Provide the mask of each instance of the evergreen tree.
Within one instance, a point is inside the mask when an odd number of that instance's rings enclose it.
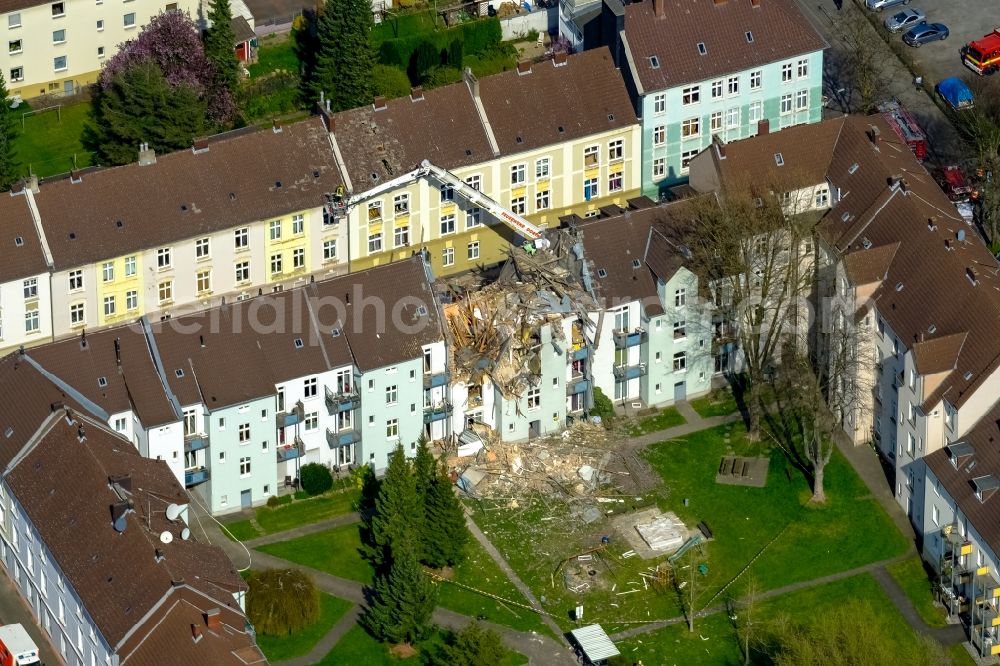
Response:
[[[170,86],[156,63],[142,62],[117,74],[103,87],[96,87],[91,101],[94,123],[88,129],[87,142],[95,147],[104,163],[125,164],[136,160],[139,144],[146,141],[156,152],[167,152],[190,146],[193,138],[206,130],[206,105],[189,85]]]
[[[232,18],[229,0],[210,0],[208,18],[213,25],[204,36],[204,46],[205,56],[215,67],[218,83],[223,86],[231,92],[235,91],[239,78],[239,63],[235,53],[235,35],[231,22]]]
[[[375,61],[370,42],[370,35],[373,24],[370,0],[326,0],[322,11],[318,16],[316,34],[317,50],[308,88],[313,102],[317,102],[322,91],[330,101],[334,112],[370,103],[373,96],[372,78]]]
[[[417,440],[417,446],[415,456],[413,460],[413,468],[415,479],[415,486],[419,501],[424,502],[431,484],[436,474],[436,464],[434,458],[429,449],[429,443],[426,435],[422,432]]]
[[[371,522],[371,544],[370,553],[372,561],[377,571],[384,572],[392,562],[393,558],[404,542],[412,549],[416,548],[419,527],[423,517],[422,507],[417,498],[414,476],[400,443],[391,453],[386,473],[379,483],[379,492],[375,502],[375,507]],[[415,550],[413,556],[418,556]]]
[[[10,107],[8,99],[8,91],[4,77],[0,73],[0,125],[0,189],[7,191],[17,179],[17,164],[14,157],[14,148],[13,143],[18,133],[18,126],[14,113]]]
[[[466,547],[470,536],[462,506],[453,489],[453,484],[443,464],[433,478],[427,493],[425,503],[425,528],[422,535],[424,563],[433,568],[456,565],[464,560]]]
[[[436,666],[500,666],[508,656],[508,651],[502,643],[501,638],[494,630],[484,628],[477,622],[472,622],[457,633],[450,635],[446,642],[431,658],[431,665]]]
[[[431,618],[437,602],[437,590],[434,584],[423,571],[416,557],[411,536],[393,546],[391,565],[386,572],[377,575],[374,586],[374,593],[369,607],[362,618],[363,625],[380,640],[395,643],[411,643],[425,637],[431,629]]]

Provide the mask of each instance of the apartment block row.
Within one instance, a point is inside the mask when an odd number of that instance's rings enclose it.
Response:
[[[0,390],[4,439],[0,485],[0,563],[63,663],[75,665],[163,663],[164,656],[191,664],[267,664],[249,631],[244,609],[246,585],[222,550],[199,541],[186,493],[164,462],[141,456],[127,440],[107,427],[103,410],[80,393],[60,386],[23,356],[10,355],[0,360]]]
[[[1000,652],[995,622],[998,605],[996,515],[990,499],[1000,484],[1000,463],[994,454],[1000,392],[1000,344],[995,333],[1000,306],[1000,265],[970,224],[963,219],[933,178],[880,116],[839,118],[726,144],[718,142],[692,161],[692,186],[700,191],[752,188],[746,173],[762,188],[783,182],[787,201],[803,202],[819,220],[816,229],[817,266],[812,341],[816,358],[837,359],[831,391],[846,433],[859,445],[871,444],[892,470],[894,495],[919,534],[923,557],[943,576],[945,593],[953,598],[953,612],[970,612],[976,627],[969,638],[987,654]]]

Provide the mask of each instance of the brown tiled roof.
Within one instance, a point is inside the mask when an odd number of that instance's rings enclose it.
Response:
[[[832,154],[844,123],[843,117],[824,122],[798,125],[743,140],[732,142],[724,145],[725,159],[721,159],[714,145],[707,148],[711,153],[724,183],[730,188],[746,189],[756,185],[787,189],[811,186],[825,182]],[[779,167],[777,157],[780,153],[782,163]]]
[[[211,139],[208,151],[195,154],[191,148],[157,157],[155,164],[144,166],[134,164],[86,172],[76,184],[69,177],[43,182],[35,198],[57,270],[65,269],[160,246],[196,236],[321,205],[325,194],[334,191],[341,181],[323,121],[315,118],[283,127],[279,133],[270,129],[240,132]]]
[[[363,372],[422,357],[422,346],[444,339],[435,296],[430,285],[423,260],[419,255],[405,260],[316,283],[316,294],[322,300],[342,303],[346,318],[340,328],[348,343],[357,365]],[[323,333],[330,335],[330,317],[324,317]]]
[[[223,665],[242,666],[267,664],[266,658],[251,641],[244,630],[245,617],[235,610],[218,606],[185,585],[171,590],[165,602],[129,639],[122,647],[121,666],[161,666],[164,662],[164,655],[170,655],[171,663],[194,665]],[[206,622],[206,611],[219,608],[219,629],[210,631]],[[195,641],[193,627],[196,627],[202,638]]]
[[[346,165],[352,188],[359,193],[380,183],[399,176],[415,168],[425,159],[442,168],[452,169],[493,160],[493,153],[467,85],[463,82],[423,92],[422,99],[415,101],[410,96],[386,101],[386,108],[376,111],[371,104],[333,115],[335,138]]]
[[[828,178],[833,186],[842,190],[843,198],[822,221],[821,231],[833,247],[847,255],[863,251],[866,244],[873,248],[899,243],[881,285],[872,296],[880,314],[906,346],[955,334],[968,334],[958,354],[955,368],[933,393],[925,397],[923,408],[931,408],[943,398],[959,407],[1000,363],[1000,278],[996,277],[997,262],[972,228],[963,221],[937,184],[880,116],[848,118],[831,160]],[[879,130],[879,143],[873,143],[868,132],[873,125]],[[907,186],[892,188],[893,178],[902,176]],[[979,283],[974,286],[967,273],[972,267]]]
[[[634,64],[643,88],[647,92],[705,80],[824,49],[828,45],[811,26],[791,0],[762,0],[756,8],[747,0],[730,0],[718,3],[707,0],[665,0],[665,17],[655,17],[652,0],[625,5],[625,31]],[[658,58],[660,67],[654,70],[649,59],[652,55]],[[705,43],[706,55],[699,55],[697,43]],[[752,32],[754,42],[748,43],[746,32]]]
[[[844,266],[848,277],[852,284],[857,286],[879,282],[884,280],[894,257],[901,243],[895,242],[878,247],[874,247],[867,250],[863,249],[851,252],[843,256]]]
[[[923,375],[927,375],[954,370],[967,337],[966,333],[962,332],[931,339],[914,343],[912,349],[917,372]]]
[[[973,427],[961,441],[971,444],[974,449],[974,455],[959,468],[952,465],[946,449],[940,449],[924,457],[924,461],[956,503],[959,509],[995,553],[1000,553],[1000,495],[994,495],[982,503],[976,496],[972,480],[980,476],[991,475],[1000,477],[1000,405],[999,403]],[[973,460],[975,465],[972,471],[966,471]]]
[[[182,406],[203,403],[209,411],[275,394],[274,382],[256,335],[252,335],[254,320],[246,317],[247,310],[225,305],[207,311],[152,324],[154,339],[167,381]]]
[[[142,458],[132,444],[79,414],[73,424],[57,414],[46,426],[36,445],[6,476],[10,488],[105,639],[114,647],[181,580],[207,595],[219,605],[238,608],[231,591],[245,589],[245,585],[221,550],[180,538],[181,524],[167,521],[163,512],[168,503],[187,504],[187,496],[163,461]],[[134,511],[126,514],[124,531],[119,533],[113,526],[111,508],[120,499],[109,483],[109,477],[129,475]],[[160,539],[165,530],[174,537],[168,545]],[[81,442],[78,436],[81,426],[86,438]],[[164,557],[157,562],[157,549]]]
[[[27,354],[53,375],[111,414],[133,410],[146,428],[177,422],[180,418],[168,400],[142,331],[132,326],[121,326],[87,334],[85,338],[75,337],[28,350]]]
[[[0,193],[0,252],[0,282],[7,282],[45,273],[48,269],[28,205],[27,197],[23,195],[12,196],[7,193]]]
[[[621,74],[616,70],[608,48],[603,47],[567,57],[563,65],[555,66],[555,59],[533,64],[529,73],[520,74],[516,69],[481,79],[479,83],[482,102],[501,153],[509,155],[628,126],[638,122]]]
[[[5,14],[9,12],[13,12],[38,6],[48,5],[52,4],[47,0],[0,0],[0,13]]]

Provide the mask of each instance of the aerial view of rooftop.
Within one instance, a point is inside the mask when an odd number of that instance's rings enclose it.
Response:
[[[968,666],[1000,663],[1000,74],[1000,31],[994,6],[981,0],[419,0],[7,0],[0,9],[9,44],[0,71],[0,666]]]

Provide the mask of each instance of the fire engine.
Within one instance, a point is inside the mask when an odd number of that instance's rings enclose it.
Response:
[[[878,109],[887,123],[899,137],[914,153],[918,160],[923,160],[927,157],[928,146],[926,134],[917,123],[910,113],[896,99],[879,105]]]
[[[40,666],[39,651],[37,647],[22,625],[17,624],[0,626],[0,666]]]
[[[979,75],[990,75],[1000,69],[1000,27],[981,39],[969,42],[962,50],[964,64]]]

